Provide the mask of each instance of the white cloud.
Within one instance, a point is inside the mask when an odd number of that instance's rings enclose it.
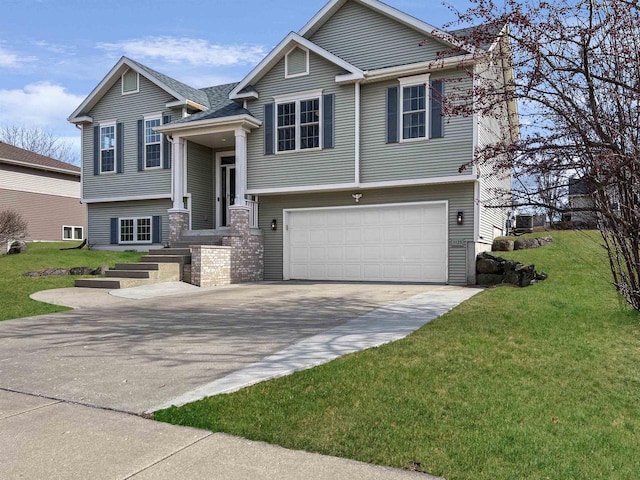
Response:
[[[111,43],[99,43],[97,47],[113,54],[129,56],[135,59],[161,59],[168,63],[187,63],[199,66],[218,66],[216,67],[239,65],[254,64],[261,60],[267,52],[263,46],[249,44],[239,45],[226,45],[210,44],[206,39],[180,38],[165,36],[149,36],[139,39],[134,39]]]
[[[1,46],[0,47],[0,67],[5,67],[5,68],[18,66],[21,62],[20,58],[16,54],[12,53]]]
[[[68,125],[65,118],[84,100],[84,96],[72,94],[66,91],[64,87],[47,82],[39,82],[26,85],[21,89],[0,89],[0,124],[13,124],[44,127],[48,128],[55,132]]]

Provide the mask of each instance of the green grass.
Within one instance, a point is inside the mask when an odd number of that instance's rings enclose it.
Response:
[[[420,462],[424,470],[453,479],[637,479],[640,471],[640,401],[640,317],[620,301],[609,282],[608,264],[596,232],[553,232],[554,244],[543,248],[505,254],[549,273],[549,280],[524,289],[505,287],[488,289],[402,341],[343,357],[326,365],[238,391],[155,413],[156,420],[210,429],[284,446],[402,468],[412,461]]]
[[[74,243],[30,243],[26,252],[18,255],[0,255],[0,321],[10,319],[68,310],[68,308],[42,303],[30,299],[29,295],[38,291],[58,288],[73,287],[75,279],[80,277],[71,276],[30,278],[21,276],[25,272],[42,270],[52,267],[66,267],[85,266],[96,267],[103,265],[113,266],[117,263],[124,262],[139,261],[141,253],[131,252],[114,252],[79,250],[60,251],[59,249],[74,246]]]

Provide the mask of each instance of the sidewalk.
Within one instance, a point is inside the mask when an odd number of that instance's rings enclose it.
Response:
[[[0,469],[3,480],[25,479],[98,480],[105,479],[118,480],[235,479],[268,480],[332,480],[432,480],[436,478],[425,474],[376,466],[344,459],[290,450],[260,442],[254,442],[223,434],[166,424],[118,412],[93,408],[0,390]]]

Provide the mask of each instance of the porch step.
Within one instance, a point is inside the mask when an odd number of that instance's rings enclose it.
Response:
[[[175,255],[170,262],[162,261],[165,256],[159,255],[147,255],[154,259],[151,261],[126,264],[117,264],[115,269],[105,271],[105,278],[90,278],[78,279],[74,282],[76,287],[115,289],[125,288],[143,285],[153,283],[158,283],[176,281],[180,281],[182,276],[182,265],[188,261],[190,263],[190,255]]]
[[[153,255],[149,254],[141,258],[142,263],[143,262],[171,263],[184,264],[191,264],[191,256],[181,255],[163,255],[157,254]]]
[[[190,256],[192,251],[188,248],[163,248],[161,249],[150,249],[148,253],[149,256],[156,255],[177,255]]]
[[[95,278],[93,279],[87,278],[85,279],[79,279],[75,280],[75,286],[78,287],[93,288],[114,289],[127,288],[151,283],[149,279],[112,278]]]
[[[172,249],[187,249],[191,245],[222,245],[222,236],[191,235],[182,235],[179,240],[171,244]]]

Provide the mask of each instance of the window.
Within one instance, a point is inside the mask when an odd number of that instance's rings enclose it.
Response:
[[[285,57],[285,78],[293,78],[303,76],[309,74],[309,54],[308,50],[300,47],[295,47],[287,53]]]
[[[415,85],[417,86],[403,87],[402,98],[403,96],[402,120],[403,124],[402,131],[402,139],[424,138],[426,135],[426,85]]]
[[[429,75],[420,75],[420,76],[400,78],[401,94],[400,104],[401,106],[401,124],[402,140],[407,140],[427,138],[428,124],[428,115],[427,108],[429,104],[428,98],[429,92]]]
[[[156,168],[161,167],[162,151],[162,135],[153,130],[161,125],[161,118],[154,118],[152,119],[145,119],[145,148],[144,152],[145,158],[145,168]]]
[[[282,152],[321,148],[320,140],[321,124],[321,92],[310,92],[306,95],[302,94],[297,98],[290,96],[276,98],[276,110],[277,152]]]
[[[151,243],[152,239],[152,221],[151,217],[144,217],[140,218],[119,218],[119,239],[120,243]]]
[[[139,90],[139,77],[138,73],[133,70],[129,69],[122,76],[122,94],[124,95],[133,93],[137,93]]]
[[[62,236],[63,240],[81,240],[84,238],[83,231],[83,227],[79,226],[62,226]]]
[[[108,125],[100,126],[100,172],[102,173],[115,172],[116,168],[115,161],[116,129],[114,124]]]

